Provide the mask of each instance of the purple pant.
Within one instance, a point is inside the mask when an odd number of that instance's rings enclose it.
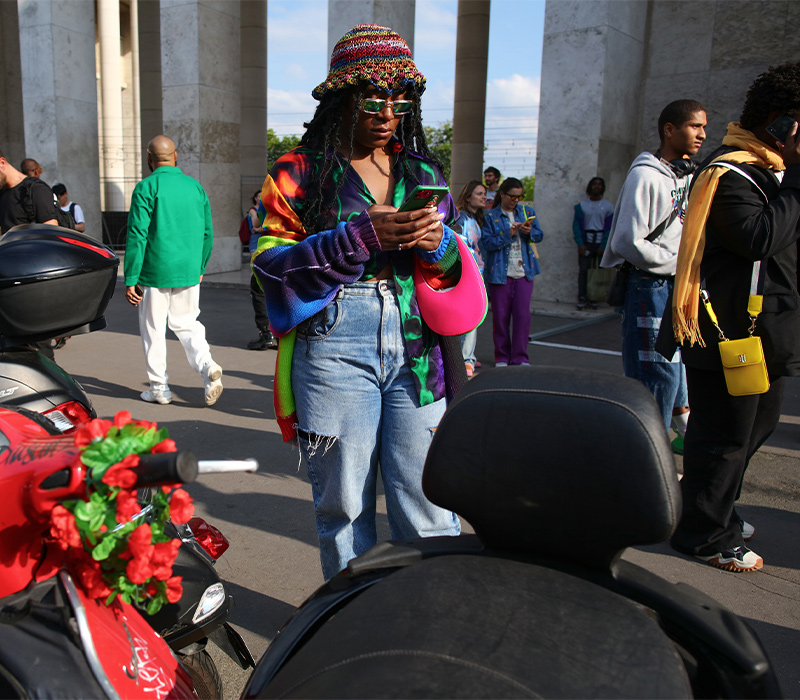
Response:
[[[493,323],[493,338],[495,350],[495,363],[501,362],[517,365],[529,362],[527,351],[531,317],[530,306],[533,289],[533,280],[528,280],[524,277],[516,279],[508,277],[505,284],[487,284],[492,307]]]

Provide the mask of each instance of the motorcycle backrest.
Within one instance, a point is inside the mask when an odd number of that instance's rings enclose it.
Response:
[[[607,570],[626,547],[658,543],[670,538],[680,516],[681,502],[675,464],[661,414],[652,394],[638,381],[596,371],[540,366],[507,368],[483,372],[468,383],[449,406],[435,434],[427,457],[423,477],[423,491],[432,502],[454,511],[467,520],[486,547],[541,556]]]

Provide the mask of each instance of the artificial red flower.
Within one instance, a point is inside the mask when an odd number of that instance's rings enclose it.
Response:
[[[116,516],[116,521],[121,524],[128,522],[142,509],[137,499],[135,491],[120,490],[116,498],[117,505]]]
[[[152,598],[156,596],[158,592],[157,586],[153,583],[148,583],[145,589],[146,593],[148,597]]]
[[[170,516],[173,522],[181,524],[189,521],[194,514],[193,500],[184,489],[178,488],[172,494],[170,500]]]
[[[159,453],[173,452],[177,451],[177,447],[175,442],[171,439],[165,439],[160,442],[152,447],[150,451],[154,454]]]
[[[135,454],[126,456],[122,461],[108,467],[102,478],[103,482],[110,486],[121,487],[127,489],[131,488],[136,484],[137,478],[137,474],[132,469],[139,465],[139,456]]]
[[[128,549],[135,558],[143,557],[149,559],[152,554],[152,535],[149,523],[143,523],[133,530],[128,540]]]
[[[151,559],[151,563],[154,568],[154,572],[153,576],[157,579],[166,581],[172,574],[172,568],[180,547],[180,540],[174,539],[167,542],[158,543],[154,544],[154,550]]]
[[[83,552],[80,552],[85,556],[75,557],[72,560],[73,564],[72,568],[79,583],[87,595],[92,598],[104,598],[111,594],[111,590],[102,577],[102,570],[99,563],[94,560]]]
[[[75,431],[74,444],[79,447],[84,447],[90,444],[104,439],[112,425],[110,421],[102,419],[94,419],[89,422],[81,426]]]
[[[153,576],[154,570],[152,565],[146,557],[135,557],[129,561],[126,567],[126,573],[131,582],[138,585],[144,583]]]
[[[57,505],[52,509],[50,520],[51,532],[57,541],[62,550],[66,550],[73,548],[81,547],[81,541],[80,534],[77,528],[74,515],[61,505]]]
[[[119,429],[120,429],[132,421],[132,416],[130,412],[126,410],[115,413],[114,419],[114,425]]]
[[[179,601],[183,592],[182,584],[181,586],[182,577],[178,576],[173,576],[166,581],[166,595],[169,603],[175,603]]]
[[[175,490],[181,487],[183,485],[180,483],[174,483],[170,484],[166,484],[162,485],[161,489],[163,493],[169,494]]]

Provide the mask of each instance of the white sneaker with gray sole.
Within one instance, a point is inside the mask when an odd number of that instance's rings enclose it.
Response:
[[[221,366],[211,360],[203,369],[202,374],[204,379],[205,393],[205,401],[206,405],[211,406],[217,401],[223,390],[221,379],[223,372]]]

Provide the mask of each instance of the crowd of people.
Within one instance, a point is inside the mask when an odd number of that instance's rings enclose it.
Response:
[[[452,373],[452,346],[433,330],[414,284],[419,275],[434,289],[457,288],[465,265],[477,265],[491,304],[495,367],[529,364],[530,309],[543,232],[535,211],[524,199],[523,182],[492,167],[466,184],[455,199],[448,193],[417,209],[402,206],[418,190],[446,186],[441,167],[425,141],[420,100],[427,84],[403,38],[387,26],[357,25],[335,45],[327,77],[311,92],[318,104],[298,147],[276,160],[247,214],[252,270],[250,289],[258,338],[247,346],[254,350],[277,349],[274,396],[276,417],[285,441],[297,444],[312,487],[323,574],[327,580],[376,543],[376,481],[380,469],[393,539],[459,534],[457,515],[430,503],[422,492],[422,468],[433,433],[460,380]],[[605,198],[606,182],[599,174],[588,181],[585,198],[574,206],[573,233],[578,255],[577,309],[599,307],[587,288],[593,270],[613,267],[624,286],[621,306],[623,374],[644,383],[660,406],[666,431],[676,430],[675,451],[684,453],[684,512],[671,545],[719,568],[737,572],[758,570],[764,561],[744,544],[756,531],[734,509],[748,462],[777,425],[785,377],[800,374],[797,242],[800,237],[800,62],[766,70],[748,91],[740,122],[731,123],[722,145],[699,165],[692,160],[704,143],[707,109],[694,99],[673,100],[659,115],[657,148],[642,152],[632,163],[615,205]],[[173,329],[205,386],[205,402],[212,406],[222,393],[222,368],[213,360],[199,316],[199,288],[213,244],[209,199],[198,182],[180,172],[176,144],[161,134],[147,145],[151,174],[135,187],[129,215],[125,271],[126,298],[137,307],[149,386],[140,398],[167,405],[172,399],[166,368],[165,328]],[[40,180],[41,167],[29,158],[16,171],[0,153],[0,232],[25,221],[54,224],[69,216],[75,229],[85,231],[84,214],[61,183],[51,189]],[[760,337],[769,388],[734,396],[726,380],[715,336]],[[468,378],[475,373],[477,328],[465,328],[455,362]],[[718,317],[699,308],[701,292],[713,301]],[[791,129],[776,135],[774,121],[787,116]]]

